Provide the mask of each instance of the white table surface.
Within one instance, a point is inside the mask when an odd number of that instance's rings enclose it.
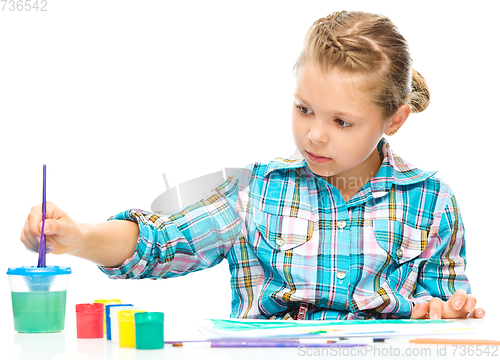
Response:
[[[66,328],[63,332],[47,334],[19,334],[13,330],[12,317],[4,310],[0,312],[2,320],[0,352],[0,359],[57,360],[61,359],[70,360],[76,359],[80,360],[123,359],[215,359],[219,360],[234,359],[257,359],[261,360],[319,358],[368,359],[378,358],[391,359],[417,358],[428,359],[460,359],[477,358],[471,355],[486,350],[486,346],[464,346],[421,344],[395,343],[371,343],[367,349],[358,351],[351,348],[344,348],[345,353],[338,356],[329,348],[311,348],[307,349],[289,348],[214,348],[174,347],[168,346],[160,350],[138,350],[130,348],[122,348],[117,344],[105,339],[77,339],[76,334],[76,327],[71,315],[66,317]],[[481,320],[466,320],[478,328],[478,334],[465,336],[469,338],[500,339],[500,316],[491,316]],[[165,340],[192,339],[203,339],[197,330],[198,323],[190,324],[177,324],[175,328],[171,327],[165,328]],[[490,346],[490,354],[482,354],[481,358],[500,359],[500,346]]]

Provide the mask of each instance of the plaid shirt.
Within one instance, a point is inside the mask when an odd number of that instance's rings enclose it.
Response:
[[[277,158],[268,164],[252,164],[228,179],[204,199],[170,216],[134,209],[128,210],[111,218],[138,222],[140,234],[134,255],[118,268],[100,267],[110,278],[169,278],[212,267],[227,258],[231,275],[232,299],[231,318],[282,318],[288,313],[296,312],[301,302],[312,306],[305,319],[404,318],[410,317],[413,306],[437,296],[446,301],[458,288],[470,293],[470,287],[464,272],[466,264],[464,230],[457,202],[450,188],[430,172],[419,170],[393,153],[384,138],[377,146],[383,160],[375,177],[368,182],[346,203],[336,188],[312,173],[298,151],[289,158]]]

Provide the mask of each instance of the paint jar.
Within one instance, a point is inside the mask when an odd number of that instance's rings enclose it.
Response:
[[[105,305],[106,329],[107,327],[106,336],[107,340],[111,340],[111,327],[110,310],[115,307],[126,306],[134,306],[131,304],[111,304],[109,305]]]
[[[104,304],[100,303],[96,303],[92,304],[76,304],[77,330],[77,338],[103,338],[103,329],[102,322],[104,311]]]
[[[134,313],[135,323],[136,349],[160,349],[164,348],[164,313],[160,312],[141,312],[141,313]]]
[[[140,312],[146,312],[142,310],[119,310],[118,313],[118,318],[119,340],[119,347],[128,347],[135,348],[135,327],[134,314]]]
[[[109,322],[110,327],[108,327],[108,333],[111,332],[111,340],[114,344],[119,342],[119,337],[118,316],[118,312],[124,310],[135,310],[139,308],[132,305],[123,305],[125,306],[121,306],[111,307],[110,312],[110,324]]]
[[[114,304],[121,304],[121,300],[117,299],[108,299],[110,300],[104,299],[97,299],[99,300],[94,300],[94,303],[102,303],[105,305],[103,306]],[[106,320],[105,311],[103,314],[103,334],[106,334]]]
[[[22,333],[43,333],[58,332],[64,330],[65,320],[66,300],[66,296],[69,278],[71,271],[70,267],[49,266],[40,268],[32,266],[24,266],[22,267],[9,268],[7,273],[11,289],[12,305],[15,331]]]

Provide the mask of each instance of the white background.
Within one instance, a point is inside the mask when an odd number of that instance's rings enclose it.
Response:
[[[497,12],[490,1],[462,2],[421,1],[416,3],[393,1],[254,1],[250,2],[208,1],[48,0],[47,12],[0,12],[0,136],[1,166],[0,193],[2,244],[0,259],[4,275],[9,266],[36,265],[37,255],[27,251],[18,238],[30,208],[42,201],[42,164],[48,164],[48,198],[80,222],[100,222],[127,208],[149,209],[152,201],[165,190],[162,173],[166,173],[171,186],[226,167],[239,167],[255,161],[265,162],[294,152],[290,123],[293,88],[292,69],[309,26],[318,18],[342,9],[382,13],[390,17],[410,43],[415,68],[426,77],[433,97],[427,111],[411,116],[399,133],[389,139],[394,152],[425,170],[439,170],[439,174],[455,191],[466,227],[468,275],[479,304],[489,313],[497,312],[499,243],[496,180],[497,172],[498,87]],[[118,298],[150,311],[165,311],[167,323],[206,317],[228,317],[230,310],[229,272],[226,261],[212,269],[175,279],[155,281],[110,280],[92,264],[74,257],[49,255],[46,263],[71,267],[73,271],[68,298],[68,318],[74,317],[74,304],[101,298]],[[0,305],[10,308],[10,292],[6,275],[0,276]]]

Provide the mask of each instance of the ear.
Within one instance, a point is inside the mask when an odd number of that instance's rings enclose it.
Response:
[[[387,126],[384,132],[386,135],[390,135],[394,133],[401,128],[408,118],[411,112],[411,108],[409,104],[403,104],[396,112],[389,121],[388,120]]]

